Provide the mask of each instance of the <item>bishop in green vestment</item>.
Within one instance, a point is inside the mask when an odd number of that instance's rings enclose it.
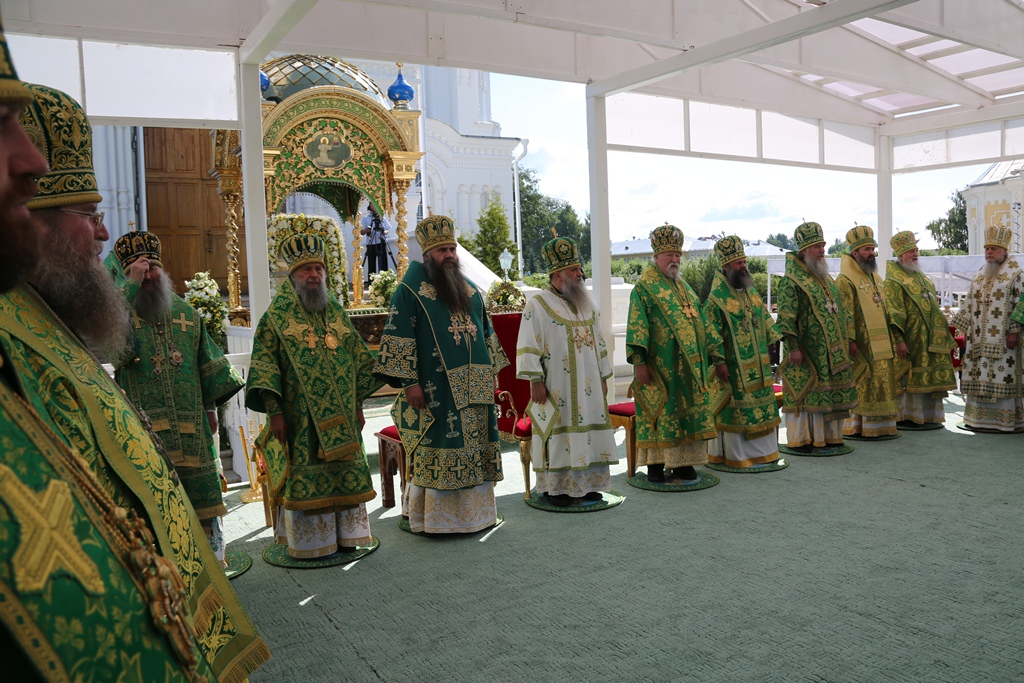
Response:
[[[648,481],[665,482],[667,467],[673,483],[691,482],[698,479],[694,466],[708,463],[707,441],[716,438],[715,415],[718,392],[712,390],[713,364],[722,380],[727,373],[719,334],[707,321],[697,295],[678,275],[684,234],[677,227],[665,224],[650,233],[655,262],[647,266],[631,292],[626,341],[628,362],[635,366],[635,380],[632,386],[636,407],[637,465],[648,467]]]
[[[245,383],[207,332],[202,316],[173,291],[172,281],[163,271],[159,238],[152,233],[131,231],[117,239],[112,254],[122,275],[120,289],[128,304],[133,322],[132,352],[125,355],[117,365],[116,379],[134,405],[146,413],[170,458],[219,559],[223,561],[226,550],[221,517],[228,513],[223,502],[215,438],[217,423],[216,408],[242,389]]]
[[[824,256],[825,242],[821,225],[806,221],[795,230],[795,238],[799,250],[786,255],[786,274],[778,286],[778,327],[783,336],[787,357],[780,366],[783,383],[783,412],[786,420],[787,444],[790,448],[819,448],[841,445],[843,421],[857,404],[856,386],[851,373],[851,354],[857,346],[847,338],[847,312],[843,309],[839,288],[828,272]]]
[[[18,403],[7,402],[4,410],[33,443],[10,443],[11,449],[41,450],[46,459],[37,472],[27,472],[28,461],[9,464],[22,484],[6,479],[12,491],[26,485],[49,521],[73,519],[74,535],[91,533],[79,525],[93,523],[103,539],[83,550],[95,561],[110,559],[147,568],[130,579],[139,593],[127,586],[114,587],[125,602],[114,608],[135,612],[110,632],[99,610],[104,588],[92,580],[83,585],[89,600],[51,579],[56,575],[89,578],[88,564],[72,553],[71,530],[61,521],[51,533],[36,535],[13,551],[14,583],[32,620],[17,615],[18,601],[4,600],[0,618],[12,625],[25,651],[48,677],[58,665],[66,667],[69,680],[116,680],[99,670],[87,676],[81,652],[90,652],[92,665],[134,675],[136,680],[199,680],[200,668],[210,671],[209,681],[241,682],[269,658],[269,651],[254,629],[202,533],[200,523],[154,433],[85,345],[91,343],[114,359],[127,342],[130,320],[122,296],[96,256],[108,234],[96,209],[100,200],[91,163],[91,135],[88,121],[78,104],[62,92],[32,85],[34,99],[21,118],[32,139],[42,145],[52,171],[39,181],[40,193],[28,205],[42,232],[42,256],[28,283],[0,296],[0,348],[17,381],[18,394],[35,416],[26,416]],[[155,632],[141,621],[140,609],[154,613],[156,633],[169,626],[164,657],[126,658],[129,652],[145,645],[133,639]],[[166,654],[188,653],[190,640],[172,622],[192,620],[196,643],[206,666],[196,663],[194,672],[176,671]],[[118,579],[123,571],[108,562],[99,569],[104,586]],[[22,502],[6,509],[23,527],[32,520]],[[92,505],[68,506],[93,480],[98,489],[88,494]],[[70,630],[80,626],[90,634],[73,639],[75,652],[62,646]],[[183,614],[177,613],[173,590],[179,576]],[[19,576],[18,557],[31,560]],[[117,557],[104,559],[104,543]],[[112,636],[117,641],[119,653],[107,644]],[[37,595],[40,583],[53,592]],[[168,559],[175,567],[161,566],[160,557]],[[51,544],[58,534],[69,543]],[[121,538],[107,535],[114,526]],[[104,523],[89,513],[104,514]],[[48,597],[61,603],[44,604]]]
[[[742,240],[734,235],[717,240],[714,251],[722,267],[716,273],[704,310],[708,323],[722,338],[731,397],[716,418],[718,438],[709,443],[709,461],[737,468],[747,468],[773,462],[779,458],[777,430],[780,420],[773,385],[773,378],[768,345],[776,344],[782,336],[770,314],[754,287],[749,273]]]
[[[256,443],[267,465],[270,493],[283,507],[278,520],[277,538],[294,558],[311,559],[372,544],[365,504],[375,496],[361,435],[363,401],[383,384],[372,377],[373,358],[339,302],[326,288],[325,242],[318,236],[300,233],[283,243],[280,250],[289,266],[289,278],[282,282],[256,329],[246,389],[246,407],[267,414],[269,419]]]
[[[857,349],[852,370],[857,389],[858,404],[844,423],[844,434],[871,437],[898,435],[896,423],[899,418],[901,388],[897,385],[897,368],[902,367],[906,352],[906,344],[893,344],[884,296],[882,278],[878,275],[875,254],[876,244],[871,227],[858,225],[847,233],[846,238],[852,254],[842,256],[841,272],[836,281],[842,297],[842,307],[846,314],[846,337],[856,343]]]
[[[902,231],[890,238],[895,260],[888,263],[883,289],[889,317],[890,332],[898,350],[900,342],[906,346],[906,359],[911,366],[903,381],[904,390],[900,412],[903,419],[912,424],[942,424],[945,420],[943,401],[948,392],[957,388],[955,373],[950,353],[956,346],[934,285],[930,278],[921,271],[918,264],[919,252],[914,232]]]
[[[486,313],[482,295],[461,275],[452,220],[435,214],[420,221],[415,230],[425,261],[410,263],[392,299],[373,373],[401,391],[391,411],[406,453],[408,479],[403,490],[403,512],[414,532],[443,533],[471,533],[493,525],[498,521],[493,484],[503,478],[494,397],[497,372],[509,364]]]

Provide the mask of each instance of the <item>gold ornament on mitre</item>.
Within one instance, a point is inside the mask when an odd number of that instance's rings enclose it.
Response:
[[[984,247],[994,246],[1009,250],[1012,237],[1012,229],[1008,226],[1002,226],[992,225],[985,229],[985,236]]]

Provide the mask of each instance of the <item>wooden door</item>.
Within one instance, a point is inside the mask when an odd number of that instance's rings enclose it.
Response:
[[[226,213],[217,189],[217,181],[208,174],[213,167],[211,134],[208,130],[189,129],[145,128],[144,141],[148,229],[161,239],[164,267],[173,278],[178,294],[185,292],[185,281],[202,271],[209,271],[224,293],[227,287]],[[240,287],[243,292],[247,291],[244,229],[238,233],[242,271]]]

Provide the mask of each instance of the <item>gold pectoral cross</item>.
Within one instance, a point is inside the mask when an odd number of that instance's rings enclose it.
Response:
[[[476,340],[477,326],[473,323],[469,317],[460,313],[451,315],[451,320],[452,324],[447,330],[452,333],[456,346],[460,345],[461,337],[461,333],[466,333],[467,337],[471,337],[474,342]]]
[[[160,375],[162,372],[162,363],[166,360],[161,350],[158,350],[157,353],[152,356],[149,360],[155,365],[154,372],[155,375]]]
[[[304,338],[304,340],[308,345],[309,350],[315,350],[317,344],[318,338],[315,333],[312,325],[307,326],[308,332]]]

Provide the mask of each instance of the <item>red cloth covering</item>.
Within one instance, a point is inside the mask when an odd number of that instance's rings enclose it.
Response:
[[[965,335],[957,335],[956,327],[950,326],[949,329],[958,347],[950,351],[952,362],[954,368],[959,368],[962,362],[960,356],[960,350],[965,348]]]
[[[392,424],[380,430],[380,434],[386,437],[395,439],[396,440],[400,440],[399,433],[396,426]]]
[[[636,413],[635,403],[631,401],[609,405],[608,407],[610,414],[628,417],[633,417]]]
[[[498,391],[508,391],[512,396],[512,406],[506,398],[498,401],[497,394],[495,398],[501,411],[498,421],[498,430],[505,435],[512,434],[515,419],[514,414],[507,415],[512,408],[522,416],[530,399],[530,382],[515,378],[517,362],[516,355],[518,335],[522,317],[521,313],[508,313],[491,315],[492,326],[511,365],[498,372]],[[523,425],[516,429],[516,436],[523,436],[524,429],[529,433],[529,420]]]

